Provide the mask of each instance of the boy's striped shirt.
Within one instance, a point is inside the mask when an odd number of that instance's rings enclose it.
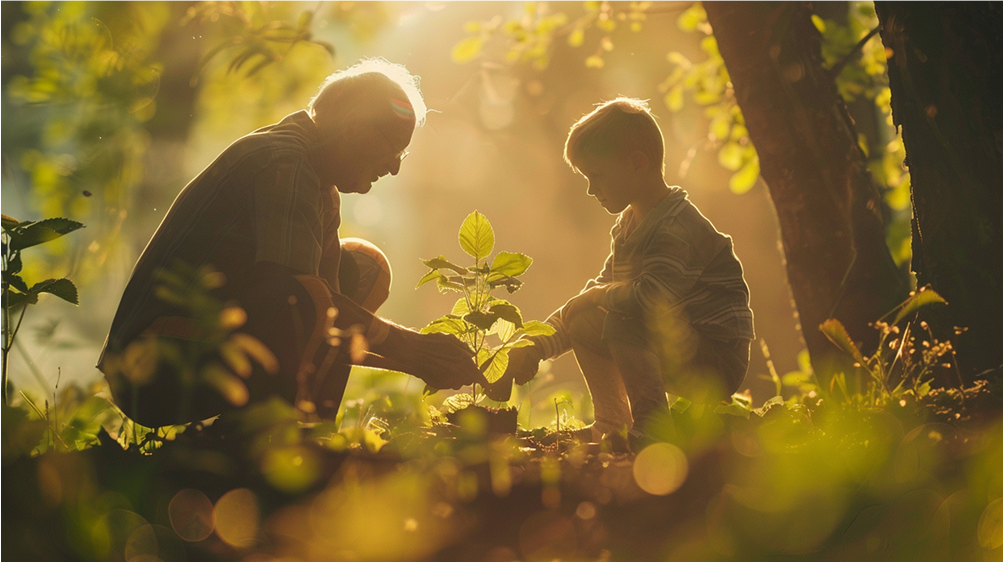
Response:
[[[674,186],[664,200],[637,225],[633,225],[633,212],[630,208],[621,213],[611,231],[611,251],[599,276],[587,282],[583,292],[597,286],[607,286],[604,306],[608,310],[638,317],[643,322],[657,315],[671,315],[685,320],[699,333],[718,340],[754,339],[753,316],[749,304],[749,293],[740,262],[734,253],[731,237],[718,231],[687,197],[686,191]],[[531,338],[542,350],[544,359],[556,358],[570,349],[571,345],[565,326],[564,306],[548,317],[547,322],[556,328],[555,335]]]

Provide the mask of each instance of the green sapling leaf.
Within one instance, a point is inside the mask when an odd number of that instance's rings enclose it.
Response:
[[[492,329],[499,337],[503,342],[507,342],[514,336],[517,331],[516,326],[511,322],[503,318],[499,318],[493,325]]]
[[[433,269],[449,269],[461,275],[466,273],[464,268],[449,261],[442,255],[440,255],[436,258],[427,260],[423,260],[423,264]]]
[[[498,300],[489,307],[489,311],[500,319],[504,319],[514,325],[518,329],[523,327],[523,320],[519,309],[510,303],[506,302],[502,300]]]
[[[494,232],[487,218],[475,210],[464,220],[459,233],[459,241],[462,248],[466,253],[478,260],[486,257],[493,251],[495,241]]]
[[[450,316],[444,316],[430,323],[419,331],[423,334],[436,333],[443,333],[457,335],[463,334],[468,330],[463,320]]]
[[[501,348],[492,353],[492,354],[481,367],[486,379],[489,383],[493,383],[499,380],[503,375],[508,365],[508,348]]]
[[[467,299],[462,297],[455,304],[451,311],[451,315],[462,317],[471,311],[467,302]]]
[[[544,322],[530,320],[532,321],[525,321],[522,328],[524,336],[549,336],[554,334],[557,330],[552,326]]]
[[[499,317],[497,314],[491,313],[485,313],[478,311],[472,311],[464,316],[463,319],[482,330],[488,331]]]
[[[449,278],[443,275],[439,275],[437,279],[437,286],[440,293],[444,293],[448,291],[452,291],[463,292],[464,287],[460,282],[461,278],[457,277]]]
[[[525,254],[508,252],[503,251],[497,254],[494,259],[491,266],[491,272],[501,274],[505,276],[513,277],[523,275],[532,263],[532,259]]]
[[[420,287],[426,283],[434,280],[438,280],[442,275],[438,270],[434,269],[427,273],[421,278],[416,286],[416,290],[419,286]]]

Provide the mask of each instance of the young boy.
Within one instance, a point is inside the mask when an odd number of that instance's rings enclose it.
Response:
[[[748,288],[729,236],[717,231],[678,187],[668,186],[664,179],[664,142],[662,133],[644,101],[620,97],[600,105],[571,128],[565,146],[565,161],[587,180],[587,190],[610,214],[620,214],[612,230],[611,251],[599,276],[546,320],[557,329],[553,336],[532,338],[535,345],[512,350],[503,386],[510,387],[509,376],[521,385],[534,377],[540,360],[556,358],[571,349],[585,378],[594,406],[593,439],[628,429],[634,437],[644,437],[646,425],[668,411],[667,391],[700,403],[727,399],[741,384],[747,370],[753,327]]]

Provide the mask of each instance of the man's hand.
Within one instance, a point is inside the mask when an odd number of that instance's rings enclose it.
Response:
[[[440,389],[456,389],[475,383],[485,386],[487,381],[473,360],[474,352],[465,344],[452,335],[436,333],[430,334],[422,334],[412,330],[397,327],[388,338],[385,355],[402,364],[407,372],[420,378],[433,388]]]
[[[541,358],[539,349],[535,346],[524,347],[511,349],[508,354],[508,364],[506,370],[498,380],[484,387],[486,394],[492,400],[502,402],[509,400],[513,382],[522,385],[530,381],[537,373]]]

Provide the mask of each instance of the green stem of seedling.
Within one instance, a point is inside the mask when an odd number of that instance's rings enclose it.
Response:
[[[4,406],[8,406],[7,387],[8,360],[10,340],[8,338],[10,318],[10,313],[8,305],[9,301],[9,291],[5,286],[2,293],[3,316],[2,335],[3,339],[2,348],[2,397]],[[6,273],[10,259],[10,249],[8,244],[7,250],[2,257],[2,271]]]

